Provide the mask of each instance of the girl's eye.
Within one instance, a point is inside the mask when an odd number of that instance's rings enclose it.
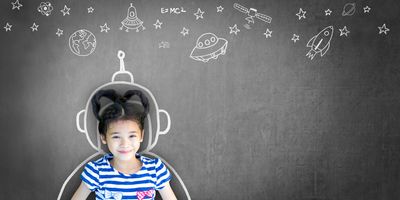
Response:
[[[119,139],[121,137],[117,136],[112,136],[113,139]]]
[[[136,137],[136,135],[130,135],[130,138],[132,138]]]

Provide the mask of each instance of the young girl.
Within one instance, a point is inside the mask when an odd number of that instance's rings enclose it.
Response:
[[[153,159],[140,155],[137,153],[143,140],[144,130],[144,123],[149,110],[149,102],[145,95],[139,90],[129,90],[122,96],[113,90],[101,90],[94,95],[91,101],[94,114],[99,121],[98,130],[100,134],[102,143],[106,145],[111,153],[107,154],[98,160],[89,162],[85,167],[81,175],[82,182],[72,198],[74,200],[86,199],[91,192],[95,190],[96,200],[111,200],[134,199],[143,200],[154,199],[156,194],[155,190],[158,190],[164,200],[176,200],[175,194],[171,188],[169,182],[171,178],[170,172],[162,162],[158,159]],[[101,98],[107,98],[114,103],[102,109],[100,101]],[[129,101],[133,96],[137,96],[141,101],[142,105],[131,103]]]

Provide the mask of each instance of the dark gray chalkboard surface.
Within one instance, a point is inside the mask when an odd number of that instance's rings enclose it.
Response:
[[[119,77],[121,82],[111,87],[143,87],[154,96],[152,117],[154,134],[165,130],[167,134],[159,135],[150,152],[164,159],[176,171],[170,183],[179,199],[201,199],[352,200],[396,200],[400,194],[400,2],[393,0],[374,1],[366,0],[306,0],[296,1],[286,0],[190,1],[168,0],[80,0],[44,1],[28,0],[9,0],[0,2],[0,92],[0,120],[2,132],[0,136],[2,159],[0,166],[0,199],[69,199],[80,183],[79,174],[83,168],[77,168],[84,160],[98,152],[94,120],[89,120],[91,112],[86,112],[88,120],[77,114],[86,109],[91,94],[100,87],[112,82],[112,75],[120,70],[119,49],[124,52],[125,71],[132,74],[133,81],[127,72]],[[83,129],[86,122],[88,137],[77,128],[77,123]],[[136,14],[129,17],[129,11],[135,7]],[[121,83],[133,83],[138,85],[125,85]]]

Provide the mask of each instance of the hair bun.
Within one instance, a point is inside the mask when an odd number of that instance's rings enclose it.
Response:
[[[115,90],[111,89],[107,90],[101,90],[96,93],[91,100],[92,108],[92,110],[95,116],[98,120],[102,120],[101,119],[99,114],[101,107],[100,99],[104,97],[114,102],[115,102],[116,98],[117,98],[117,94],[116,94]]]
[[[126,91],[123,97],[127,100],[128,100],[134,96],[138,96],[140,100],[143,107],[143,113],[145,117],[149,112],[149,103],[148,98],[144,95],[142,91],[138,90],[129,90],[127,91]]]

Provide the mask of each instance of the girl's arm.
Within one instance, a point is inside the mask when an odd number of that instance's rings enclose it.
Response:
[[[86,200],[86,199],[89,195],[91,192],[87,186],[86,187],[85,183],[81,182],[80,186],[79,187],[71,199],[72,200]]]
[[[171,187],[169,181],[164,187],[163,189],[159,190],[159,194],[160,193],[163,200],[177,200],[177,199]]]

